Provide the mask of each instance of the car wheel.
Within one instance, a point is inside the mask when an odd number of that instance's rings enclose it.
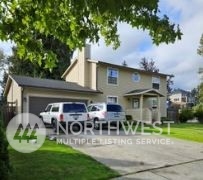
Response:
[[[39,116],[41,117],[39,117],[44,125],[46,125],[46,124],[43,119],[43,117]]]
[[[54,132],[57,132],[57,123],[55,119],[53,120],[52,121],[52,127]]]
[[[100,126],[98,122],[99,120],[97,117],[94,121],[94,129],[99,130],[100,128]]]

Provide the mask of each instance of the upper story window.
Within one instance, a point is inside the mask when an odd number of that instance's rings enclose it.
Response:
[[[135,82],[139,82],[141,78],[140,79],[140,74],[136,72],[132,74],[132,81]]]
[[[117,85],[118,83],[118,70],[113,68],[108,68],[107,71],[108,84],[110,84]]]
[[[160,77],[152,77],[152,88],[155,89],[159,89],[160,87]]]

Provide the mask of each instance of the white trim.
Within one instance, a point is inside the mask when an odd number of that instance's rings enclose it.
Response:
[[[163,96],[164,98],[164,95],[160,93],[157,89],[149,89],[144,91],[136,93],[125,94],[124,96],[128,96],[137,95],[141,95],[147,93],[150,95],[150,94],[153,95],[153,93],[149,93],[150,91],[154,91],[156,93],[160,96]]]
[[[118,86],[119,86],[119,69],[118,68],[108,67],[107,68],[107,73],[106,71],[107,77],[106,76],[107,85]],[[116,70],[118,75],[117,80],[117,84],[112,84],[108,82],[108,70],[111,69]]]
[[[73,61],[65,71],[62,75],[61,78],[64,78],[67,74],[72,68],[76,63],[77,61],[78,63],[78,59],[74,59]]]
[[[117,100],[116,104],[118,104],[119,100],[118,96],[111,95],[107,95],[106,102],[109,103],[108,100],[108,98],[113,97],[111,98],[116,98]]]
[[[91,59],[87,59],[88,62],[98,63],[98,61],[96,60]]]

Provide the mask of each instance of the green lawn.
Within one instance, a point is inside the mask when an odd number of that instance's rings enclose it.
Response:
[[[168,134],[168,129],[166,124],[158,126],[163,129],[163,131],[162,135],[169,137],[173,137],[187,140],[199,142],[203,142],[203,124],[195,123],[185,123],[181,124],[170,124],[170,134]],[[151,132],[159,133],[160,131],[156,128],[154,128],[150,125],[145,125],[145,127],[149,127],[151,129],[145,129],[144,132],[148,132],[153,133]],[[138,131],[140,132],[141,130],[141,126],[139,126]]]
[[[42,147],[39,150],[32,153],[24,154],[26,153],[20,153],[16,151],[11,148],[9,148],[10,159],[13,169],[10,179],[21,180],[28,180],[26,179],[33,180],[56,180],[64,179],[73,180],[84,179],[88,180],[95,179],[109,179],[115,177],[119,175],[118,173],[101,164],[92,158],[77,151],[68,146],[62,145],[57,145],[56,142],[46,140]]]

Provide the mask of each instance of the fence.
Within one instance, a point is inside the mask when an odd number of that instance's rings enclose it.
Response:
[[[179,116],[178,109],[176,108],[168,108],[167,111],[167,119],[176,122],[174,123],[179,123]]]
[[[8,102],[5,104],[1,105],[1,117],[3,121],[5,126],[7,126],[7,125],[12,118],[16,115],[16,112],[17,102]]]

